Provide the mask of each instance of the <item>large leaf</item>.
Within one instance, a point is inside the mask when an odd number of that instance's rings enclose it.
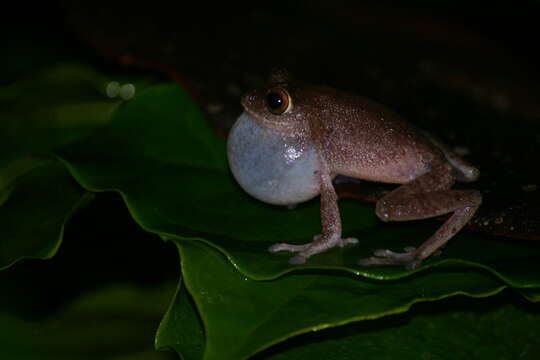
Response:
[[[182,356],[183,360],[194,360],[202,358],[205,350],[205,337],[203,325],[198,310],[181,279],[177,290],[168,310],[164,316],[155,338],[155,347],[162,350],[166,349],[173,350]]]
[[[414,279],[390,282],[360,281],[354,276],[329,272],[298,272],[273,281],[256,281],[246,278],[235,269],[223,255],[207,246],[193,242],[179,241],[184,278],[173,304],[163,321],[157,337],[157,346],[174,348],[186,359],[231,359],[240,360],[293,334],[306,333],[353,321],[368,320],[379,316],[405,312],[413,303],[423,302],[459,294],[480,297],[498,292],[497,281],[485,273],[458,268],[420,274]],[[478,358],[493,358],[495,354],[504,354],[501,358],[535,358],[538,347],[535,337],[539,330],[538,311],[521,309],[511,306],[488,308],[479,303],[446,313],[440,306],[441,313],[406,318],[392,317],[379,323],[368,322],[325,333],[312,334],[296,342],[296,346],[281,354],[288,347],[282,347],[270,359],[304,359],[317,358],[332,359],[355,358],[361,354],[365,359],[394,358],[416,359],[421,355],[441,359],[456,359],[456,353],[474,355]],[[205,337],[207,342],[203,355],[201,343]],[[187,296],[183,286],[190,292],[191,298]]]
[[[19,174],[16,183],[10,186],[9,192],[5,191],[6,199],[0,210],[0,227],[1,231],[0,240],[0,269],[6,267],[23,258],[50,258],[55,254],[61,241],[65,224],[75,210],[93,198],[93,195],[84,190],[75,182],[60,163],[54,159],[34,158],[20,159],[20,168],[27,171],[11,171]],[[3,169],[2,175],[5,175],[8,169]]]
[[[396,249],[421,242],[431,234],[439,224],[432,222],[400,224],[382,224],[375,218],[372,205],[348,200],[341,203],[345,234],[362,239],[358,246],[333,250],[313,258],[306,266],[297,267],[287,264],[288,256],[270,255],[266,249],[275,241],[306,242],[319,231],[318,204],[312,201],[293,210],[262,204],[243,193],[230,176],[226,165],[224,140],[215,136],[206,124],[196,105],[177,85],[160,84],[146,87],[140,86],[131,100],[104,111],[97,126],[81,131],[54,132],[54,137],[29,121],[23,133],[37,139],[35,144],[13,144],[15,150],[5,164],[12,164],[30,153],[52,152],[66,167],[80,185],[91,191],[117,191],[122,195],[133,217],[145,230],[182,243],[184,287],[169,310],[157,339],[157,345],[171,347],[196,360],[204,351],[205,358],[243,358],[292,336],[311,331],[405,311],[415,302],[436,300],[453,295],[488,296],[508,286],[520,288],[526,297],[533,300],[540,283],[536,265],[539,259],[539,249],[530,243],[464,233],[456,237],[441,256],[429,260],[425,266],[415,271],[408,271],[401,268],[363,268],[355,265],[358,258],[369,255],[373,249],[386,246]],[[19,174],[35,167],[23,161],[21,166],[13,166],[13,184],[23,183]],[[9,262],[36,253],[37,246],[23,240],[28,246]],[[28,185],[41,189],[52,182],[29,178]],[[5,212],[10,212],[15,193],[6,192]],[[55,200],[37,198],[38,206],[51,205]],[[69,211],[60,209],[49,213],[67,215]],[[340,306],[335,306],[335,294],[339,294]],[[59,237],[46,244],[57,246]],[[60,229],[64,222],[56,222],[55,228]],[[270,314],[261,320],[260,313]],[[14,239],[24,233],[18,230]],[[184,293],[187,289],[193,302]],[[67,182],[69,177],[57,176]],[[55,198],[64,196],[49,193]],[[205,326],[198,323],[198,315]]]
[[[0,216],[1,240],[0,268],[6,267],[18,260],[25,258],[48,258],[55,254],[60,242],[65,222],[77,207],[92,197],[79,186],[56,160],[47,155],[54,149],[87,136],[111,120],[114,109],[123,101],[106,96],[107,85],[112,81],[86,65],[66,64],[52,67],[17,81],[0,89]]]
[[[119,109],[112,123],[89,139],[61,150],[57,154],[83,186],[92,191],[116,190],[121,193],[136,220],[147,230],[168,238],[198,240],[217,249],[235,266],[226,266],[224,258],[216,253],[208,260],[206,254],[208,248],[192,245],[193,251],[183,251],[183,276],[194,305],[204,324],[204,359],[235,359],[247,357],[273,344],[298,334],[361,320],[372,319],[407,310],[412,303],[438,299],[456,294],[487,297],[508,285],[524,288],[538,287],[540,280],[537,275],[538,248],[532,244],[464,233],[454,239],[443,255],[430,260],[417,276],[387,283],[375,283],[361,279],[399,279],[415,273],[399,268],[360,268],[354,262],[380,246],[399,248],[411,242],[419,243],[434,231],[438,223],[388,225],[379,223],[374,215],[372,205],[343,200],[341,206],[346,234],[363,239],[359,246],[335,250],[313,258],[306,267],[292,267],[287,262],[288,257],[267,254],[266,248],[274,241],[306,242],[318,229],[318,207],[315,201],[291,210],[265,205],[246,196],[233,181],[224,163],[224,142],[212,134],[187,96],[176,85],[160,85],[140,91],[137,97]],[[195,315],[186,315],[187,299],[179,294],[170,309],[157,339],[158,345],[171,347],[193,359],[200,358],[203,346],[202,331]],[[286,273],[305,268],[320,269],[319,272],[279,277]],[[337,307],[332,294],[339,294],[340,303]],[[276,279],[270,283],[250,279]],[[257,317],[267,313],[272,314],[262,320]],[[226,275],[233,277],[234,281],[227,280]]]
[[[111,123],[91,137],[57,152],[76,179],[86,188],[93,191],[117,190],[122,194],[137,221],[147,230],[166,236],[176,235],[205,241],[219,249],[247,276],[258,279],[270,279],[297,268],[287,264],[288,256],[270,255],[265,249],[275,241],[306,242],[319,231],[318,206],[316,200],[292,210],[263,204],[247,196],[234,182],[226,167],[224,141],[214,136],[187,95],[176,86],[164,84],[146,88],[117,111]],[[357,259],[369,255],[374,249],[387,246],[396,249],[409,245],[417,245],[435,231],[438,223],[383,224],[375,218],[372,205],[344,199],[341,205],[345,235],[361,238],[359,245],[343,249],[337,249],[313,258],[307,266],[339,268],[366,277],[380,279],[396,279],[413,273],[402,268],[391,267],[365,268],[355,265]],[[490,271],[514,287],[538,287],[540,283],[536,264],[540,259],[540,248],[529,242],[503,239],[475,234],[462,233],[452,240],[443,255],[431,259],[418,271],[441,264],[458,263]]]
[[[506,305],[492,301],[478,301],[453,298],[431,306],[420,306],[405,315],[394,316],[375,322],[365,322],[302,337],[276,347],[255,358],[259,360],[342,359],[412,359],[438,359],[442,360],[465,359],[537,359],[540,344],[537,340],[537,335],[540,330],[538,309],[531,309],[521,304],[511,303]],[[512,300],[504,296],[502,301]]]

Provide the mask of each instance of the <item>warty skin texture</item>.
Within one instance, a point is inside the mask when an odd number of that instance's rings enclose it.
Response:
[[[296,264],[302,264],[311,256],[331,248],[357,242],[357,239],[342,239],[340,215],[332,179],[339,174],[361,179],[402,185],[382,198],[376,205],[376,213],[382,221],[403,221],[433,217],[449,213],[454,213],[436,232],[417,249],[408,247],[405,253],[397,253],[387,250],[377,250],[374,257],[359,260],[360,265],[400,264],[410,268],[418,267],[421,262],[435,252],[459,231],[470,219],[481,204],[480,192],[473,190],[451,190],[455,181],[474,181],[479,175],[479,171],[451,152],[449,148],[433,136],[415,127],[387,108],[370,100],[327,87],[309,85],[292,80],[284,71],[276,71],[271,74],[267,85],[246,94],[241,101],[245,110],[243,121],[253,121],[255,128],[263,128],[266,135],[257,139],[245,139],[233,128],[229,137],[229,162],[236,179],[250,179],[263,169],[266,174],[278,173],[277,178],[291,179],[288,165],[280,164],[273,168],[267,164],[252,162],[246,166],[246,155],[237,150],[258,153],[257,158],[262,158],[266,139],[293,138],[313,149],[316,159],[306,169],[311,174],[304,174],[305,186],[313,189],[315,178],[317,190],[313,196],[320,193],[322,233],[314,237],[312,242],[301,245],[276,244],[269,248],[270,252],[285,251],[297,253],[289,262]],[[271,190],[256,198],[272,203],[288,203],[281,193],[279,201],[272,201],[279,193]],[[246,188],[245,181],[239,180],[248,193],[264,192],[258,182],[251,181],[251,188]],[[303,179],[294,183],[297,188],[301,187]],[[298,198],[291,195],[291,203],[297,202]],[[242,146],[243,141],[251,145]]]

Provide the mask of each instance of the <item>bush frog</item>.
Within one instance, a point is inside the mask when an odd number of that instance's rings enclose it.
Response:
[[[375,102],[359,96],[327,87],[310,85],[294,80],[283,70],[273,70],[266,85],[245,94],[241,100],[244,111],[232,128],[228,138],[228,160],[233,175],[242,188],[253,197],[271,204],[287,205],[300,203],[320,195],[321,234],[314,236],[313,241],[302,245],[280,243],[270,246],[269,252],[286,251],[296,253],[289,261],[293,264],[302,264],[311,256],[335,247],[358,242],[353,238],[342,239],[338,199],[332,183],[333,178],[338,175],[379,182],[402,184],[377,202],[375,212],[382,221],[404,221],[429,218],[452,213],[437,231],[418,248],[407,247],[402,254],[386,250],[376,250],[373,257],[359,260],[360,265],[396,264],[414,268],[439,249],[461,229],[466,225],[481,204],[480,191],[451,189],[456,180],[468,182],[478,179],[479,171],[454,153],[438,139],[407,122],[391,110]]]

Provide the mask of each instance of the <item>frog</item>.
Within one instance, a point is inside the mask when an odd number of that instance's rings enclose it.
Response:
[[[265,84],[244,94],[241,98],[242,112],[230,130],[227,141],[227,158],[232,175],[243,190],[253,197],[269,204],[291,206],[319,197],[321,232],[304,244],[276,243],[268,248],[271,253],[286,252],[293,253],[288,262],[292,264],[305,264],[310,257],[333,248],[359,243],[357,238],[342,238],[342,226],[337,194],[332,181],[338,176],[398,185],[375,203],[375,213],[382,222],[409,221],[449,215],[442,225],[418,247],[407,246],[402,253],[386,249],[376,249],[371,257],[358,260],[360,266],[397,265],[410,269],[416,268],[432,255],[440,252],[441,248],[469,222],[482,203],[481,191],[470,189],[454,189],[455,182],[472,182],[478,179],[481,171],[453,151],[437,137],[407,121],[390,108],[365,97],[328,86],[306,83],[294,78],[285,69],[273,69]]]

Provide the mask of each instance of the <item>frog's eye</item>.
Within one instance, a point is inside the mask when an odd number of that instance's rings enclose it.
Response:
[[[280,87],[275,87],[270,90],[267,94],[265,100],[266,100],[266,104],[270,112],[277,115],[280,115],[290,110],[292,106],[291,98],[288,92],[284,89]]]

